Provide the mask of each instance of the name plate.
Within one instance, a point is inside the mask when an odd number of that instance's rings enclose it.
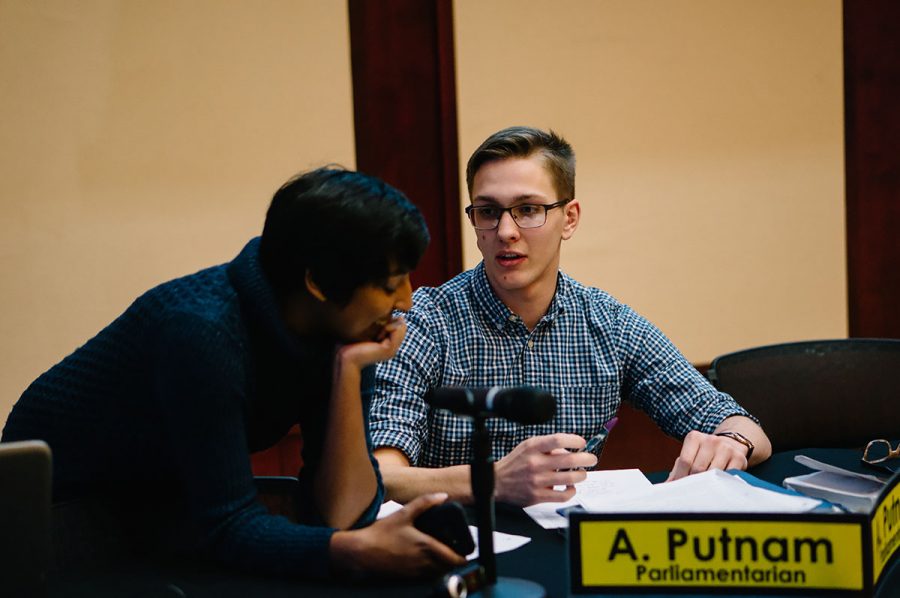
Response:
[[[887,565],[900,549],[900,486],[896,475],[887,486],[873,512],[869,514],[806,513],[802,514],[619,514],[571,512],[569,529],[569,567],[571,591],[575,594],[622,592],[646,593],[663,591],[717,593],[781,592],[816,595],[828,593],[870,595]]]
[[[886,491],[882,493],[878,503],[872,514],[870,525],[870,532],[873,568],[873,578],[877,581],[887,564],[900,548],[900,473],[894,475],[889,483]]]

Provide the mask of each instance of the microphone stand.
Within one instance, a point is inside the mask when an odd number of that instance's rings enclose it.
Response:
[[[494,496],[494,470],[491,455],[491,440],[485,424],[484,414],[476,414],[472,416],[474,428],[472,442],[471,482],[475,506],[479,548],[479,563],[483,570],[484,586],[472,597],[497,598],[545,598],[546,592],[543,586],[528,580],[497,576],[496,559],[493,542],[493,533],[495,525]]]

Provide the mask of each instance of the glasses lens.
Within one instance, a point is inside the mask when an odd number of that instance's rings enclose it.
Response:
[[[864,455],[864,460],[873,463],[885,460],[888,458],[891,448],[889,442],[886,440],[872,440],[867,446]]]
[[[543,225],[546,217],[546,212],[543,206],[535,205],[521,205],[512,209],[512,215],[517,225],[522,228],[535,228]]]
[[[491,206],[480,206],[478,207],[472,207],[470,213],[472,222],[475,228],[480,229],[493,229],[498,225],[500,210]]]

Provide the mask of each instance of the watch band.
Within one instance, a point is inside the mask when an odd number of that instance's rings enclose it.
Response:
[[[746,458],[749,460],[753,453],[755,446],[749,439],[739,432],[733,431],[725,431],[714,434],[717,436],[722,436],[730,438],[742,444],[747,447],[747,451]]]

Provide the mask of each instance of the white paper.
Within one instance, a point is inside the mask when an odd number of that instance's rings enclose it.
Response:
[[[493,535],[494,553],[498,554],[516,549],[526,544],[532,540],[529,537],[521,536],[494,531]],[[385,501],[380,508],[376,519],[381,519],[390,515],[402,509],[403,505],[394,501]],[[478,557],[478,534],[476,526],[469,525],[469,530],[475,544],[475,550],[467,556],[468,561]]]
[[[859,513],[869,513],[874,507],[880,494],[884,487],[883,483],[853,476],[849,476],[829,471],[817,471],[810,474],[786,478],[783,485],[808,496],[826,500],[850,512]]]
[[[886,481],[885,478],[874,475],[860,473],[852,471],[822,462],[814,459],[805,455],[797,455],[793,458],[796,462],[812,469],[850,477],[860,479],[867,480],[884,485]]]
[[[822,504],[819,500],[772,491],[749,484],[737,476],[714,469],[708,471],[687,476],[675,481],[653,485],[648,489],[625,495],[621,494],[602,496],[587,495],[581,498],[582,505],[590,512],[626,512],[631,513],[654,512],[738,513],[792,513],[809,511]]]
[[[395,501],[390,500],[383,503],[380,508],[376,519],[381,519],[390,515],[402,509],[403,505]]]
[[[796,455],[795,461],[816,471],[814,473],[786,478],[783,482],[784,486],[815,498],[824,499],[850,512],[867,513],[874,507],[886,481],[878,476],[859,473],[821,462],[804,455]]]
[[[497,554],[514,550],[526,544],[532,540],[529,537],[521,536],[494,531],[493,536],[494,553]],[[467,560],[472,560],[478,557],[479,553],[478,531],[476,526],[469,525],[469,529],[475,544],[475,550],[467,556]]]
[[[883,483],[870,480],[863,478],[835,473],[828,471],[822,471],[798,477],[806,479],[808,486],[829,490],[835,490],[849,495],[862,497],[877,496],[884,487]]]
[[[568,518],[559,514],[557,510],[571,506],[585,506],[582,498],[587,497],[601,498],[623,494],[630,494],[651,488],[652,484],[639,469],[624,469],[622,470],[607,470],[587,472],[587,479],[575,485],[576,493],[572,499],[564,502],[552,502],[540,503],[524,508],[525,512],[536,522],[545,529],[564,528],[568,526]]]

